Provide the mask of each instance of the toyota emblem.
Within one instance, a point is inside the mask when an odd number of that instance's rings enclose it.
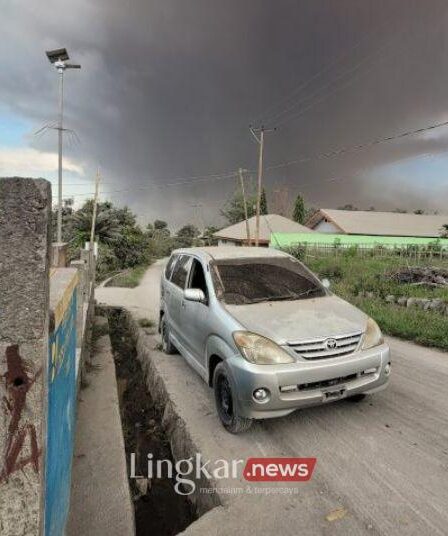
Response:
[[[325,344],[327,349],[335,349],[337,346],[337,341],[334,339],[332,338],[330,338],[326,340]]]

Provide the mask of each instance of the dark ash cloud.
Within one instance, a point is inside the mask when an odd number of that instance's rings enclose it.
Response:
[[[271,122],[280,128],[266,140],[266,164],[286,161],[303,154],[316,154],[332,148],[357,144],[447,118],[447,41],[448,9],[442,0],[332,0],[225,0],[135,0],[126,3],[116,0],[43,0],[39,3],[20,0],[3,6],[0,84],[1,103],[14,112],[30,118],[36,126],[55,117],[56,82],[43,50],[64,45],[83,66],[82,72],[67,74],[67,124],[78,132],[83,144],[66,149],[69,156],[85,163],[86,170],[92,174],[99,163],[105,176],[103,191],[130,190],[108,196],[137,210],[143,221],[162,217],[177,225],[198,216],[193,204],[203,204],[202,216],[208,224],[219,222],[219,208],[236,184],[231,179],[166,188],[145,188],[149,184],[163,185],[179,178],[256,167],[257,151],[247,128],[276,103],[271,115],[292,105],[283,99],[296,87],[339,58],[339,62],[328,68],[296,96],[309,99]],[[427,153],[443,154],[448,140],[448,128],[435,137],[416,137],[353,154],[282,168],[265,174],[268,191],[286,187],[292,198],[301,190],[312,204],[330,207],[350,203],[361,206],[445,209],[448,181],[428,165],[428,181],[433,183],[424,199],[417,177],[410,174],[405,185],[384,171],[387,165]],[[54,150],[54,139],[50,136],[31,142],[41,150]],[[313,104],[302,116],[293,116]]]

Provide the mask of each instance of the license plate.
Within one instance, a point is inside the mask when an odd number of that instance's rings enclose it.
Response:
[[[324,397],[324,401],[331,401],[340,399],[344,397],[345,396],[346,388],[344,387],[339,387],[338,389],[332,390],[328,390],[323,393]]]

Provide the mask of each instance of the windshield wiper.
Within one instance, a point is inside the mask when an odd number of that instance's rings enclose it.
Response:
[[[307,290],[296,295],[297,297],[298,298],[314,293],[321,290],[319,287],[314,287]]]
[[[290,300],[294,300],[296,299],[298,295],[296,294],[288,294],[286,295],[274,296],[257,298],[252,300],[251,299],[251,303],[256,303],[266,301],[275,301]]]

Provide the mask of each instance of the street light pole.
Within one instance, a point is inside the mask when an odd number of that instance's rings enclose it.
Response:
[[[64,129],[63,124],[64,82],[64,73],[66,69],[79,69],[82,67],[78,64],[73,64],[67,63],[69,56],[65,48],[45,52],[51,64],[53,64],[57,71],[59,76],[59,114],[57,131],[58,129],[58,201],[57,224],[57,242],[62,243],[62,237],[62,162],[63,140],[63,133]]]
[[[63,62],[57,62],[63,65],[57,68],[59,75],[59,110],[58,133],[58,202],[57,225],[57,242],[61,244],[62,240],[62,167],[63,123],[63,103],[64,81],[64,71]]]

